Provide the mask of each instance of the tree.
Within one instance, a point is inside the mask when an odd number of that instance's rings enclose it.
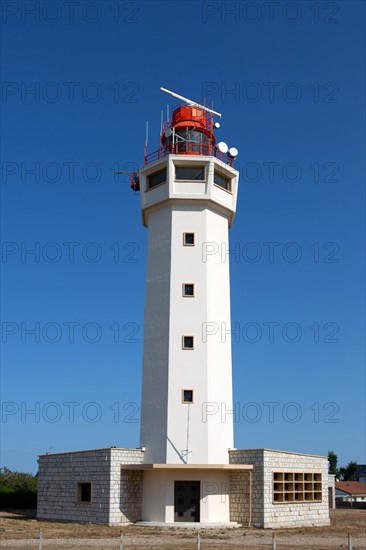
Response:
[[[346,467],[344,467],[340,468],[339,473],[340,477],[342,481],[351,481],[355,473],[358,468],[358,464],[354,461],[350,461]]]
[[[0,485],[3,489],[5,487],[12,490],[23,490],[35,492],[37,491],[37,477],[29,473],[19,472],[13,471],[6,467],[3,468],[0,468]]]
[[[328,453],[329,467],[329,474],[334,474],[337,478],[339,475],[339,471],[337,467],[337,463],[338,459],[337,455],[332,451],[329,451]]]

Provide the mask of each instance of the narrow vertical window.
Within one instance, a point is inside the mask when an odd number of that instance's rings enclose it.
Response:
[[[231,179],[222,174],[218,173],[215,169],[214,176],[214,184],[228,191],[231,191]]]
[[[91,501],[91,483],[78,483],[77,490],[77,494],[78,502],[90,503]]]

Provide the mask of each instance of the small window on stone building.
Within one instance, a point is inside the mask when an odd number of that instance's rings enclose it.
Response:
[[[83,503],[90,503],[91,501],[91,483],[78,483],[78,488],[77,486],[78,494],[78,502]]]

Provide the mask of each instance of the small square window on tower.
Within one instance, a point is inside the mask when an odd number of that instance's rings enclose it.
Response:
[[[191,389],[183,389],[182,392],[182,403],[193,403],[193,390]]]
[[[182,341],[182,346],[184,350],[193,350],[194,348],[194,336],[183,336]]]
[[[184,233],[183,236],[183,244],[186,246],[194,246],[195,244],[195,234],[193,233]]]
[[[194,297],[194,284],[192,283],[183,283],[183,297]]]

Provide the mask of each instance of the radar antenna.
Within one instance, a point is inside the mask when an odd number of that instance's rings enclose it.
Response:
[[[188,99],[182,96],[162,87],[161,86],[160,90],[184,102],[191,106],[195,106],[205,111],[217,116],[221,118],[222,116],[221,114],[202,105],[194,101]]]

